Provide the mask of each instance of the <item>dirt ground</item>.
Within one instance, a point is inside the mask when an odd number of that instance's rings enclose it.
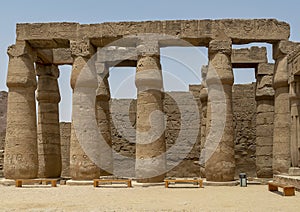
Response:
[[[269,192],[266,185],[250,185],[247,187],[219,187],[207,186],[204,188],[190,188],[184,187],[167,189],[162,186],[125,188],[119,187],[114,188],[110,187],[101,187],[95,188],[92,186],[60,186],[53,188],[46,186],[25,186],[22,188],[17,188],[13,186],[0,186],[0,211],[265,211],[300,211],[300,192],[296,192],[296,196],[285,197],[278,193]]]

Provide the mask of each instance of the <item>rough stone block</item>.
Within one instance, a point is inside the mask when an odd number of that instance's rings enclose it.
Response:
[[[245,65],[246,64],[254,64],[267,63],[267,52],[265,47],[250,47],[252,48],[233,49],[231,57],[231,62],[238,65],[241,64]]]
[[[273,75],[274,73],[274,64],[268,63],[260,63],[259,65],[258,63],[257,74],[258,75]]]

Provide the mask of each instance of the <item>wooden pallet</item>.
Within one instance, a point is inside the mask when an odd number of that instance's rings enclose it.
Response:
[[[16,182],[15,185],[17,187],[22,187],[23,183],[30,184],[34,184],[38,183],[40,184],[47,185],[47,183],[51,183],[51,187],[57,187],[57,181],[60,179],[16,179],[15,182]]]
[[[279,184],[281,183],[272,182],[268,182],[268,190],[271,191],[278,191],[278,187],[283,188],[283,195],[286,196],[294,196],[295,194],[295,188],[294,186]]]
[[[203,187],[203,180],[201,179],[166,179],[164,180],[165,184],[165,188],[168,188],[170,183],[189,183],[198,184],[200,189],[201,188]]]
[[[98,184],[105,183],[123,183],[127,184],[127,187],[132,187],[131,179],[94,179],[94,187],[98,187],[100,185]]]

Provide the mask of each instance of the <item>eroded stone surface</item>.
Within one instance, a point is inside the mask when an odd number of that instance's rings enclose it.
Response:
[[[250,84],[234,85],[233,88],[232,100],[233,102],[233,112],[234,132],[235,144],[234,148],[235,152],[235,161],[236,165],[235,172],[235,178],[236,176],[238,179],[239,173],[246,173],[250,177],[256,177],[256,153],[258,152],[257,148],[256,137],[256,112],[255,89],[255,83]]]
[[[287,23],[278,21],[274,19],[226,19],[224,20],[197,20],[165,21],[126,22],[110,22],[98,24],[61,23],[45,23],[23,24],[17,24],[17,40],[28,40],[33,47],[46,48],[64,48],[68,47],[68,40],[73,40],[79,38],[90,38],[95,46],[104,46],[113,41],[125,35],[135,35],[141,33],[154,33],[170,35],[186,40],[194,44],[199,44],[207,46],[210,40],[217,38],[220,31],[222,31],[232,40],[234,44],[242,44],[252,42],[268,42],[273,43],[280,40],[287,40],[290,33],[290,28]]]
[[[36,64],[36,71],[38,78],[37,98],[38,104],[38,126],[37,133],[39,165],[38,177],[43,178],[55,178],[60,177],[61,173],[61,147],[60,138],[59,117],[59,113],[58,104],[60,101],[60,95],[57,78],[59,77],[59,71],[57,66],[52,65],[48,65]]]
[[[37,133],[35,95],[36,85],[36,81],[34,65],[34,59],[30,53],[32,49],[25,43],[12,46],[7,50],[10,57],[8,70],[7,83],[9,90],[8,98],[7,121],[4,166],[4,174],[7,179],[26,178],[36,178],[38,173]]]
[[[299,150],[297,134],[299,101],[297,83],[299,71],[299,43],[289,41],[289,24],[271,19],[236,20],[227,19],[219,20],[161,21],[127,22],[92,24],[65,23],[17,24],[17,43],[8,49],[10,59],[7,83],[9,88],[5,161],[5,174],[7,178],[34,178],[37,174],[37,152],[39,152],[40,176],[58,176],[60,172],[57,164],[60,159],[59,147],[58,104],[57,73],[44,69],[45,73],[41,73],[39,65],[52,67],[56,65],[73,64],[71,87],[75,89],[81,71],[98,48],[97,65],[105,67],[103,73],[98,73],[98,89],[95,79],[85,82],[79,80],[79,85],[97,94],[96,109],[97,125],[107,144],[127,155],[136,154],[137,163],[121,168],[135,171],[136,176],[145,182],[163,181],[166,161],[172,161],[188,147],[184,144],[165,157],[156,157],[172,147],[181,126],[182,116],[193,118],[189,104],[178,104],[173,101],[171,94],[164,94],[163,90],[159,51],[160,47],[179,45],[185,45],[180,39],[187,41],[196,46],[209,46],[209,58],[210,62],[206,78],[202,85],[191,87],[192,100],[179,93],[186,102],[195,101],[201,115],[199,127],[191,120],[190,132],[184,131],[187,137],[196,136],[196,143],[186,158],[182,158],[182,163],[169,172],[168,176],[181,175],[205,176],[212,181],[228,181],[233,179],[234,172],[244,171],[246,166],[254,168],[253,154],[254,150],[253,139],[255,132],[253,125],[254,109],[254,94],[250,91],[254,86],[239,87],[232,97],[233,78],[232,68],[255,68],[257,81],[255,95],[257,104],[256,111],[256,162],[257,176],[268,177],[273,173],[287,173],[290,163],[294,166],[299,166]],[[138,101],[131,101],[128,118],[138,133],[130,133],[132,138],[137,141],[136,149],[130,140],[125,152],[122,145],[123,139],[116,130],[115,126],[110,127],[109,101],[110,97],[107,76],[102,74],[108,71],[108,66],[137,66],[136,81],[138,92]],[[70,175],[67,169],[65,176],[69,175],[78,180],[97,178],[104,172],[97,167],[83,150],[78,141],[73,125],[71,132],[70,155],[63,156],[64,160],[70,159]],[[214,144],[216,133],[213,123],[224,114],[224,129],[213,154],[208,160],[205,168],[196,163],[200,150],[206,151],[204,144]],[[231,44],[245,44],[251,42],[267,42],[273,44],[273,56],[275,60],[275,66],[267,63],[266,48],[253,47],[249,49],[240,49],[232,50]],[[39,111],[38,140],[41,145],[37,148],[35,107],[36,73],[39,77],[38,91]],[[91,100],[91,93],[80,92],[76,98]],[[50,175],[46,174],[47,165],[46,161],[56,164]],[[103,47],[112,42],[124,37],[126,43],[115,42],[115,46]],[[83,108],[91,109],[84,100],[82,105],[74,105],[76,109]],[[42,157],[57,155],[52,159],[43,161]],[[177,112],[179,107],[184,106],[188,108],[182,112]],[[105,151],[109,156],[107,161],[112,161],[112,153]],[[88,117],[81,117],[83,122],[88,122]],[[50,133],[55,138],[48,143]],[[48,154],[46,149],[54,150],[53,154]],[[234,125],[236,143],[234,152]],[[150,37],[144,35],[140,33],[152,33]],[[67,143],[63,151],[68,152]],[[207,156],[201,154],[200,161]],[[167,114],[167,122],[162,118]],[[212,67],[218,76],[213,74]],[[109,173],[113,173],[111,165]],[[244,114],[245,109],[249,114]],[[50,145],[55,144],[55,149]],[[222,112],[223,107],[227,108]]]
[[[137,129],[136,138],[136,163],[135,168],[138,181],[147,183],[154,182],[163,182],[166,170],[166,155],[164,154],[166,150],[165,137],[165,126],[163,112],[163,106],[162,102],[164,97],[163,92],[163,85],[158,43],[157,41],[143,40],[138,47],[139,59],[138,57],[135,81],[137,89],[137,108],[136,131]]]
[[[234,81],[233,76],[231,60],[231,41],[225,40],[211,41],[209,47],[209,66],[206,81],[208,89],[208,118],[207,127],[210,131],[207,135],[205,153],[207,158],[211,151],[213,152],[206,162],[205,169],[206,177],[207,181],[212,181],[221,182],[234,180],[235,169],[234,148],[233,112],[232,109],[232,86]],[[219,134],[213,132],[217,130]]]
[[[70,145],[71,127],[71,123],[65,122],[61,122],[60,125],[60,132],[61,150],[61,160],[62,166],[61,177],[64,178],[70,178]]]

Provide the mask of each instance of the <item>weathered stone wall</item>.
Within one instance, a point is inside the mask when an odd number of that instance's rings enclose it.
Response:
[[[197,128],[200,124],[198,119],[195,110],[199,110],[200,99],[195,96],[193,98],[193,93],[185,92],[166,92],[164,99],[164,111],[166,115],[166,124],[165,138],[167,149],[167,169],[170,170],[166,176],[187,177],[195,177],[200,175],[200,171],[198,163],[199,159],[200,143],[199,132]],[[112,129],[112,140],[113,150],[129,159],[126,167],[120,167],[121,162],[115,159],[114,163],[115,169],[120,168],[129,172],[127,173],[133,173],[135,167],[129,162],[131,158],[135,159],[135,131],[136,109],[136,100],[124,99],[113,99],[111,103]]]
[[[61,122],[60,125],[60,133],[61,151],[62,169],[61,173],[61,177],[65,178],[69,178],[70,176],[70,145],[71,127],[71,123],[65,122]]]
[[[247,176],[256,176],[256,112],[255,89],[255,83],[250,84],[234,85],[233,88],[233,107],[234,121],[235,143],[235,159],[236,163],[235,176],[237,177],[239,173],[243,172],[247,174]]]
[[[166,92],[164,100],[164,109],[167,119],[166,124],[165,139],[167,147],[167,168],[169,171],[166,176],[175,177],[200,177],[200,168],[198,164],[200,153],[199,155],[200,149],[200,104],[199,93],[195,92]]]
[[[4,148],[5,142],[6,124],[7,104],[7,92],[3,91],[1,91],[0,94],[0,177],[3,177],[3,170]]]
[[[126,176],[131,176],[135,169],[135,164],[130,162],[135,160],[135,152],[136,150],[135,145],[136,131],[135,133],[136,123],[136,100],[128,99],[111,99],[111,129],[112,147],[114,151],[124,157],[117,159],[115,159],[120,157],[115,157],[113,167],[114,165],[114,170],[119,170],[117,174],[121,173]]]

